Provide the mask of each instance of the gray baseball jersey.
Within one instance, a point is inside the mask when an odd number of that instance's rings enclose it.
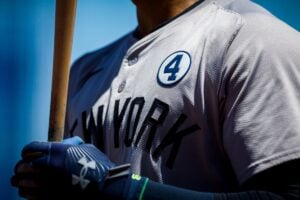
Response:
[[[66,130],[67,135],[78,135],[93,143],[107,154],[114,163],[131,163],[133,172],[146,176],[155,181],[203,191],[230,191],[253,175],[275,165],[300,157],[300,37],[298,32],[276,18],[259,6],[247,0],[218,0],[198,3],[174,19],[164,24],[142,39],[137,39],[133,31],[107,47],[85,55],[76,61],[71,70]]]

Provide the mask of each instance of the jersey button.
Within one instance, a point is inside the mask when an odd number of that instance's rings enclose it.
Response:
[[[120,93],[124,90],[126,83],[126,81],[122,81],[119,86],[118,89],[118,93]]]
[[[128,60],[128,65],[131,66],[137,63],[138,61],[138,57],[134,57]]]

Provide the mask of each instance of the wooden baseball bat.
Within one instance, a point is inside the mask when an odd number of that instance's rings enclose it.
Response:
[[[65,115],[66,111],[67,95],[69,75],[69,70],[71,53],[76,9],[76,0],[56,0],[55,28],[54,49],[53,69],[52,82],[51,101],[50,110],[49,129],[48,134],[48,141],[58,141],[62,140],[64,132]]]

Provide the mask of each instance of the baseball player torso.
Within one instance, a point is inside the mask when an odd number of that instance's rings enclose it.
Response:
[[[221,7],[213,3],[204,3],[194,7],[187,12],[138,41],[131,32],[113,44],[99,51],[87,55],[77,62],[71,80],[67,118],[68,134],[82,136],[88,142],[92,142],[106,153],[112,161],[119,164],[124,163],[131,163],[133,172],[146,176],[155,181],[203,191],[232,191],[238,182],[223,147],[222,125],[224,118],[224,102],[220,86],[222,82],[222,66],[223,56],[235,34],[239,31],[243,20],[239,15],[225,10]]]

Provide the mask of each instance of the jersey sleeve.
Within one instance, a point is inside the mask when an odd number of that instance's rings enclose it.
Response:
[[[222,82],[219,96],[224,101],[223,114],[223,141],[224,147],[240,183],[242,183],[253,175],[274,166],[300,157],[300,40],[299,32],[298,32],[280,21],[271,16],[258,16],[246,16],[243,26],[233,40],[228,50],[223,62]]]
[[[72,128],[69,123],[70,107],[70,101],[72,98],[72,97],[77,91],[79,87],[80,82],[82,78],[82,74],[84,74],[84,69],[83,71],[85,64],[85,60],[88,60],[88,58],[90,55],[90,53],[87,53],[79,58],[73,63],[72,64],[70,68],[70,72],[68,86],[67,104],[66,109],[65,123],[64,130],[64,138],[72,137]]]
[[[69,124],[69,116],[68,118],[69,112],[69,106],[71,97],[74,92],[76,84],[76,78],[74,78],[78,76],[78,67],[75,67],[79,65],[80,59],[78,59],[72,64],[70,68],[70,72],[68,86],[67,104],[66,108],[66,112],[64,128],[64,138],[67,138],[72,136],[71,133],[71,128]]]

